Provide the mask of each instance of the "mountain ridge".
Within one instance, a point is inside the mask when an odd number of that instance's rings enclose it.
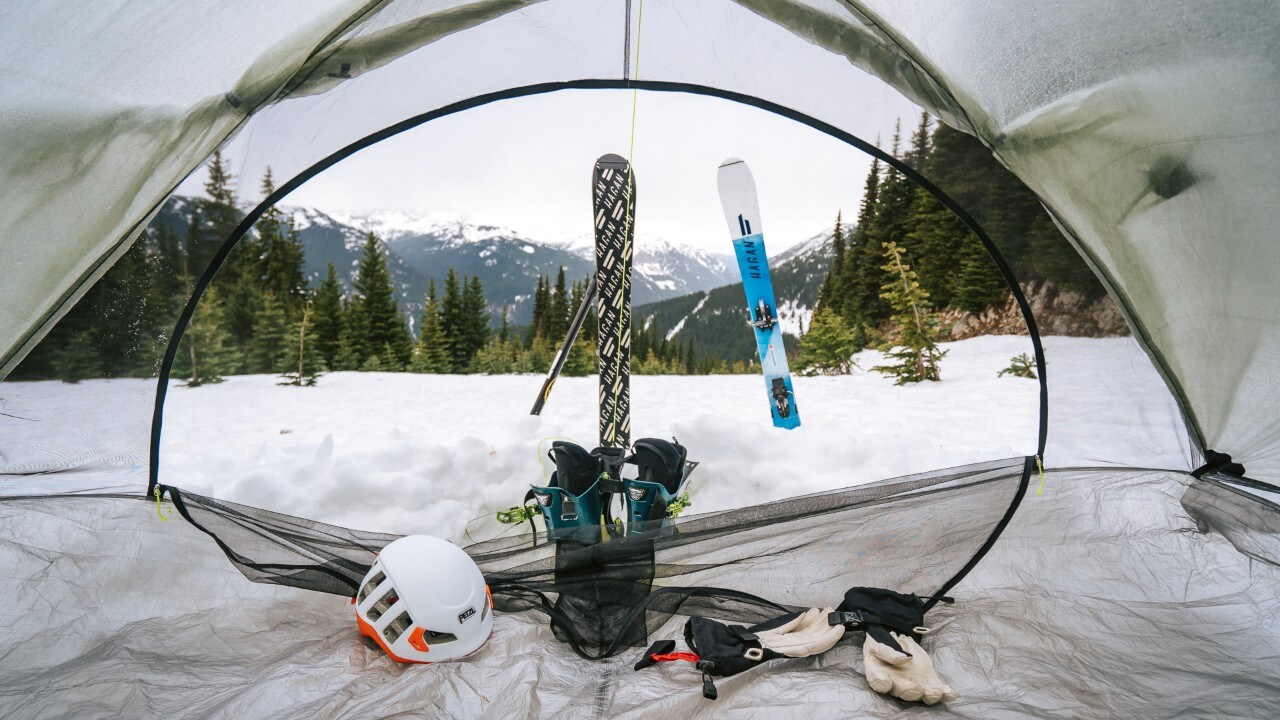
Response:
[[[636,306],[633,312],[638,327],[650,332],[656,331],[659,337],[686,346],[692,343],[700,353],[710,353],[731,362],[756,360],[755,338],[748,326],[749,316],[742,282],[738,281],[705,291]],[[820,287],[832,257],[833,226],[770,258],[770,271],[778,304],[776,311],[783,333],[784,343],[790,352],[810,320]]]
[[[563,266],[570,284],[588,279],[594,271],[593,248],[579,239],[556,238],[543,241],[507,227],[469,222],[449,216],[428,216],[398,211],[367,213],[330,212],[309,206],[280,206],[281,213],[292,220],[305,250],[305,276],[313,286],[324,278],[331,261],[345,290],[349,292],[366,233],[373,230],[384,242],[390,274],[409,327],[414,328],[420,318],[431,277],[436,280],[438,294],[442,295],[444,278],[450,267],[463,276],[480,276],[495,326],[504,305],[508,307],[508,321],[516,326],[530,322],[533,294],[539,274],[554,278]],[[723,285],[737,276],[732,257],[641,235],[636,244],[633,302],[641,305]],[[195,198],[173,195],[157,219],[182,236],[187,232],[188,209]]]

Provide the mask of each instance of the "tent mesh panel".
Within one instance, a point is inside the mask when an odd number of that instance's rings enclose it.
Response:
[[[649,634],[676,614],[711,616],[735,622],[758,622],[795,609],[837,605],[845,590],[855,585],[878,586],[928,596],[952,585],[986,549],[1026,487],[1029,462],[1021,457],[903,477],[848,489],[814,494],[746,508],[684,517],[621,530],[589,528],[551,542],[542,532],[501,538],[467,547],[489,583],[499,610],[535,610],[549,615],[555,635],[585,657],[604,657],[643,643]],[[378,550],[398,536],[355,531],[188,493],[172,487],[167,490],[181,514],[214,539],[239,570],[252,580],[352,596]]]

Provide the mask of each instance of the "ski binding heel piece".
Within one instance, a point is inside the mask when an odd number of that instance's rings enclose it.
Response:
[[[542,513],[547,527],[548,537],[562,537],[571,533],[577,528],[589,526],[599,526],[602,509],[597,483],[593,483],[582,495],[574,495],[562,488],[551,486],[531,486],[533,497]]]
[[[777,412],[781,418],[789,418],[791,411],[790,394],[783,378],[773,378],[771,382],[771,392]]]
[[[761,298],[754,310],[754,317],[750,324],[752,327],[762,331],[766,331],[772,329],[776,323],[776,318],[770,306]]]
[[[666,514],[666,508],[672,504],[677,496],[671,493],[659,483],[628,479],[623,481],[626,489],[628,508],[628,522],[635,524],[664,518]]]
[[[599,526],[603,509],[600,489],[601,475],[601,459],[572,442],[556,441],[548,454],[556,466],[549,486],[531,486],[531,493],[545,519],[549,537],[561,537],[578,527]]]

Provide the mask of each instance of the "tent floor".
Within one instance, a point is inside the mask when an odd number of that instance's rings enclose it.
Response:
[[[955,703],[931,707],[888,700],[871,692],[861,674],[861,647],[848,639],[820,658],[776,662],[718,682],[719,701],[703,700],[699,675],[686,663],[671,663],[634,673],[638,651],[605,662],[584,662],[554,640],[541,615],[498,615],[493,637],[465,663],[399,667],[358,637],[349,603],[333,596],[247,582],[209,539],[176,516],[161,524],[154,504],[114,495],[0,500],[0,574],[12,600],[0,609],[0,703],[7,718],[104,717],[362,718],[380,716],[651,718],[656,717],[890,717],[906,712],[942,717],[1280,717],[1280,568],[1239,553],[1221,534],[1200,532],[1178,501],[1191,479],[1181,472],[1106,469],[1054,471],[1037,495],[1037,478],[1010,526],[982,563],[955,590],[956,606],[941,605],[928,618],[935,630],[926,643],[941,674],[961,695]],[[678,617],[660,635],[679,638]]]

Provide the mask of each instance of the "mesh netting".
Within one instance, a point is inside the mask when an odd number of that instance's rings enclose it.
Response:
[[[485,575],[501,611],[535,610],[549,615],[555,635],[584,657],[605,657],[639,644],[674,614],[708,616],[752,624],[798,608],[834,606],[850,586],[865,585],[929,595],[942,594],[961,578],[986,549],[1025,490],[1028,462],[1019,458],[915,475],[740,509],[673,519],[622,529],[591,527],[552,541],[541,532],[502,538],[466,547]],[[239,570],[252,580],[351,596],[379,549],[398,536],[355,531],[169,489],[170,496],[184,516],[214,539]]]

